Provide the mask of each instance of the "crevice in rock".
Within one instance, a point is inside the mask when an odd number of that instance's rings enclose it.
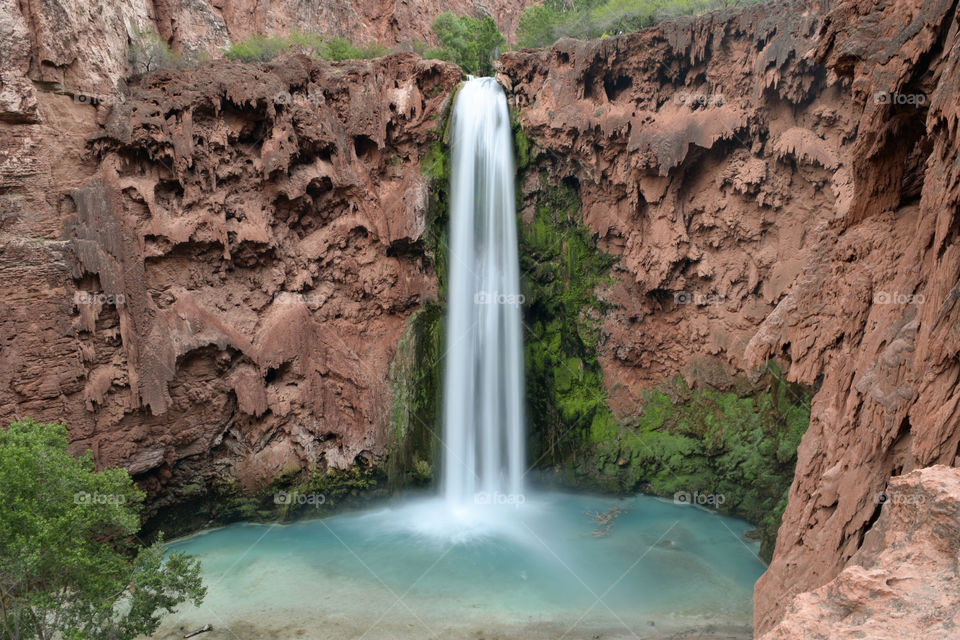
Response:
[[[633,84],[632,78],[626,75],[616,75],[609,73],[604,76],[603,83],[607,99],[611,102],[615,102],[621,96],[623,92],[632,88]]]

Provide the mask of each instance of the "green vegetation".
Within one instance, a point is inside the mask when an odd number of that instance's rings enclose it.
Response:
[[[128,47],[128,59],[134,74],[138,75],[161,69],[169,69],[184,68],[191,65],[192,61],[172,51],[170,47],[153,28],[141,29],[131,24],[132,35]]]
[[[7,640],[61,638],[80,640],[91,638],[129,639],[156,631],[162,614],[189,600],[199,605],[206,593],[200,578],[198,562],[178,552],[166,556],[162,540],[149,547],[140,547],[132,539],[140,527],[139,510],[144,497],[123,468],[96,472],[89,451],[76,459],[67,452],[66,426],[58,424],[40,424],[27,419],[0,431],[0,486],[4,495],[0,511],[0,638]]]
[[[431,28],[441,46],[433,47],[424,42],[414,41],[409,47],[424,58],[446,60],[458,64],[465,73],[476,75],[493,75],[493,62],[506,42],[492,17],[487,16],[475,17],[444,12],[438,15]],[[223,52],[227,59],[248,63],[266,62],[284,53],[301,53],[315,58],[333,61],[376,58],[390,53],[387,48],[374,42],[358,46],[345,37],[328,38],[317,33],[295,31],[285,35],[269,35],[257,34],[232,44]],[[141,74],[163,68],[180,68],[192,65],[195,61],[174,53],[163,39],[152,29],[141,30],[132,25],[133,34],[128,50],[129,59],[135,74]]]
[[[514,151],[517,170],[518,174],[523,172],[529,167],[531,159],[531,150],[529,141],[521,126],[515,109],[510,109],[511,122],[514,139]]]
[[[268,485],[255,489],[242,487],[231,477],[221,478],[210,486],[186,485],[176,492],[177,503],[164,509],[144,524],[141,537],[153,537],[155,524],[161,521],[166,530],[176,536],[214,525],[222,525],[238,521],[272,522],[293,520],[302,517],[318,517],[326,515],[351,502],[361,502],[381,497],[385,492],[386,469],[379,463],[368,466],[356,465],[347,469],[322,469],[315,467],[304,469],[294,463],[287,463]]]
[[[344,38],[326,38],[314,33],[293,32],[287,35],[264,36],[259,34],[233,44],[226,50],[225,55],[228,59],[245,62],[267,62],[282,53],[302,53],[309,56],[334,61],[353,59],[366,59],[379,57],[389,52],[386,48],[373,42],[359,47]]]
[[[421,158],[421,172],[428,181],[430,188],[427,211],[427,226],[424,236],[428,254],[432,261],[438,282],[440,300],[446,300],[447,272],[447,228],[449,220],[449,158],[448,147],[440,139],[435,139],[428,147],[426,152]]]
[[[361,493],[371,491],[379,485],[382,470],[376,467],[362,467],[355,464],[349,468],[341,470],[315,471],[309,474],[306,480],[292,487],[287,493],[291,496],[322,496],[322,502],[311,504],[311,501],[290,500],[288,509],[281,509],[281,518],[300,512],[321,506],[331,510],[342,504],[348,499],[358,497]]]
[[[567,184],[551,186],[541,176],[541,189],[538,195],[533,220],[520,228],[520,255],[524,303],[526,380],[528,411],[536,438],[532,451],[534,459],[545,465],[559,464],[570,458],[588,438],[593,424],[598,429],[611,429],[614,421],[606,402],[601,371],[596,355],[599,318],[606,306],[594,295],[594,288],[606,279],[615,260],[597,249],[591,233],[581,221],[579,199],[575,190]]]
[[[442,384],[440,360],[442,356],[444,321],[444,309],[439,303],[429,302],[410,316],[390,366],[389,376],[392,395],[392,410],[391,419],[396,439],[392,447],[389,475],[396,484],[424,485],[430,483],[433,474],[431,462],[437,459],[438,447],[437,435],[442,427],[440,413]]]
[[[473,17],[464,15],[458,17],[449,12],[444,12],[437,17],[430,27],[440,43],[440,48],[428,48],[422,43],[414,43],[414,49],[424,57],[456,62],[466,74],[481,76],[493,75],[493,63],[507,39],[498,31],[495,21],[489,16]]]
[[[530,448],[535,466],[561,468],[564,483],[622,493],[645,491],[671,497],[677,492],[706,496],[722,495],[722,504],[706,503],[756,524],[763,558],[770,558],[796,462],[797,446],[809,423],[809,393],[803,387],[785,383],[777,370],[771,367],[757,384],[744,384],[739,394],[708,389],[689,390],[681,378],[639,400],[636,416],[618,421],[608,407],[604,382],[597,358],[600,319],[607,306],[594,295],[596,286],[606,281],[614,260],[597,248],[590,230],[582,224],[577,190],[569,184],[548,185],[542,177],[531,222],[520,222],[520,251],[523,276],[527,395],[528,416],[534,431]]]
[[[420,159],[421,172],[429,186],[429,196],[427,208],[427,226],[424,236],[428,256],[432,262],[438,281],[438,292],[440,301],[446,301],[447,271],[447,235],[449,223],[449,188],[450,178],[449,137],[449,125],[453,107],[462,82],[453,89],[432,133],[433,138]]]
[[[517,45],[524,47],[549,46],[562,37],[588,39],[631,32],[647,27],[664,18],[685,15],[694,15],[720,8],[753,4],[763,0],[545,0],[542,4],[529,7],[522,12],[517,31]]]
[[[763,389],[746,396],[709,389],[690,390],[680,378],[649,395],[641,405],[639,414],[620,425],[595,423],[590,434],[592,453],[575,463],[578,472],[611,489],[627,492],[642,487],[658,495],[673,496],[679,492],[695,496],[721,496],[720,510],[740,516],[756,525],[762,544],[761,555],[769,561],[792,479],[799,442],[809,423],[809,393],[802,387],[784,382],[779,372],[771,368],[766,374]]]

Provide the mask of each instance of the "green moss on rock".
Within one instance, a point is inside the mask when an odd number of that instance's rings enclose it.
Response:
[[[438,282],[439,297],[441,301],[446,300],[447,264],[447,237],[449,221],[449,193],[450,171],[449,146],[449,127],[454,101],[463,83],[459,83],[452,92],[441,112],[442,114],[436,127],[433,132],[433,138],[427,146],[420,159],[421,173],[428,184],[429,191],[424,238],[428,256],[432,263]]]
[[[444,324],[444,308],[438,303],[427,303],[409,317],[390,366],[389,375],[392,398],[391,424],[394,441],[391,445],[390,461],[388,466],[391,485],[428,484],[432,476],[432,463],[436,458],[439,449],[437,435],[441,429],[439,412],[442,388],[441,365]]]
[[[669,388],[651,392],[637,415],[621,424],[615,433],[591,433],[594,446],[589,454],[580,458],[576,466],[582,477],[595,479],[600,484],[624,492],[634,491],[640,488],[659,495],[701,498],[706,505],[743,518],[756,525],[762,545],[761,556],[769,560],[793,475],[799,442],[809,423],[809,392],[801,387],[784,382],[778,372],[770,370],[765,377],[763,388],[748,396],[708,389],[689,390],[680,378]]]
[[[572,186],[563,183],[550,185],[542,175],[539,190],[533,195],[533,218],[520,223],[520,251],[523,276],[527,405],[532,432],[530,450],[535,466],[553,470],[562,484],[619,493],[645,491],[669,497],[678,492],[707,496],[722,495],[722,504],[707,504],[756,524],[763,558],[771,555],[793,473],[798,443],[809,422],[809,390],[783,382],[776,369],[770,369],[759,384],[742,379],[731,386],[737,392],[725,392],[708,388],[691,390],[681,378],[649,393],[631,418],[619,422],[608,407],[605,385],[597,357],[599,321],[608,306],[595,295],[596,286],[607,281],[615,259],[599,250],[590,230],[582,223],[578,194]]]
[[[596,356],[600,317],[607,306],[593,293],[596,286],[607,279],[614,259],[597,248],[591,232],[582,224],[578,194],[567,184],[551,185],[541,176],[532,221],[520,224],[520,256],[524,305],[527,404],[534,437],[531,448],[534,460],[545,467],[562,463],[591,438],[590,433],[614,433],[615,421],[607,405],[601,370]]]

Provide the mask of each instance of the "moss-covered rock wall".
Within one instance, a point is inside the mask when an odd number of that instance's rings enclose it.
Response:
[[[605,380],[598,360],[601,320],[611,306],[598,295],[600,286],[612,283],[616,259],[602,251],[582,218],[576,175],[558,177],[553,159],[537,152],[515,124],[519,175],[518,202],[522,283],[525,299],[524,312],[527,397],[530,432],[530,464],[539,470],[539,476],[568,486],[620,493],[643,491],[692,502],[745,518],[756,526],[762,557],[769,560],[795,466],[797,445],[809,422],[809,390],[786,382],[774,365],[748,379],[743,377],[723,389],[713,388],[700,379],[664,380],[658,388],[650,389],[625,418],[617,419],[607,402],[607,392],[614,381]]]

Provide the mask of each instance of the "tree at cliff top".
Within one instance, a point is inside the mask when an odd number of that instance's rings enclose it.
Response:
[[[436,49],[430,49],[424,52],[424,57],[448,60],[456,63],[468,74],[482,76],[493,75],[493,62],[499,54],[500,48],[506,43],[506,39],[498,30],[495,21],[489,15],[477,18],[465,15],[458,17],[448,11],[437,16],[431,27],[441,46]]]
[[[716,9],[757,3],[763,0],[545,0],[542,4],[534,5],[524,10],[518,23],[517,44],[522,47],[534,47],[549,46],[562,37],[587,39],[632,32],[649,26],[664,18],[686,15],[695,15]]]
[[[183,68],[190,65],[190,61],[174,52],[155,30],[151,28],[140,28],[135,25],[131,24],[131,33],[128,48],[128,60],[135,76],[164,68]]]
[[[67,428],[59,424],[40,424],[27,419],[0,431],[0,639],[50,638],[124,640],[156,631],[161,614],[190,599],[198,605],[206,594],[199,575],[199,562],[179,553],[167,555],[161,541],[149,547],[140,547],[132,540],[139,527],[139,509],[144,497],[123,468],[96,472],[89,450],[77,459],[67,452]]]

